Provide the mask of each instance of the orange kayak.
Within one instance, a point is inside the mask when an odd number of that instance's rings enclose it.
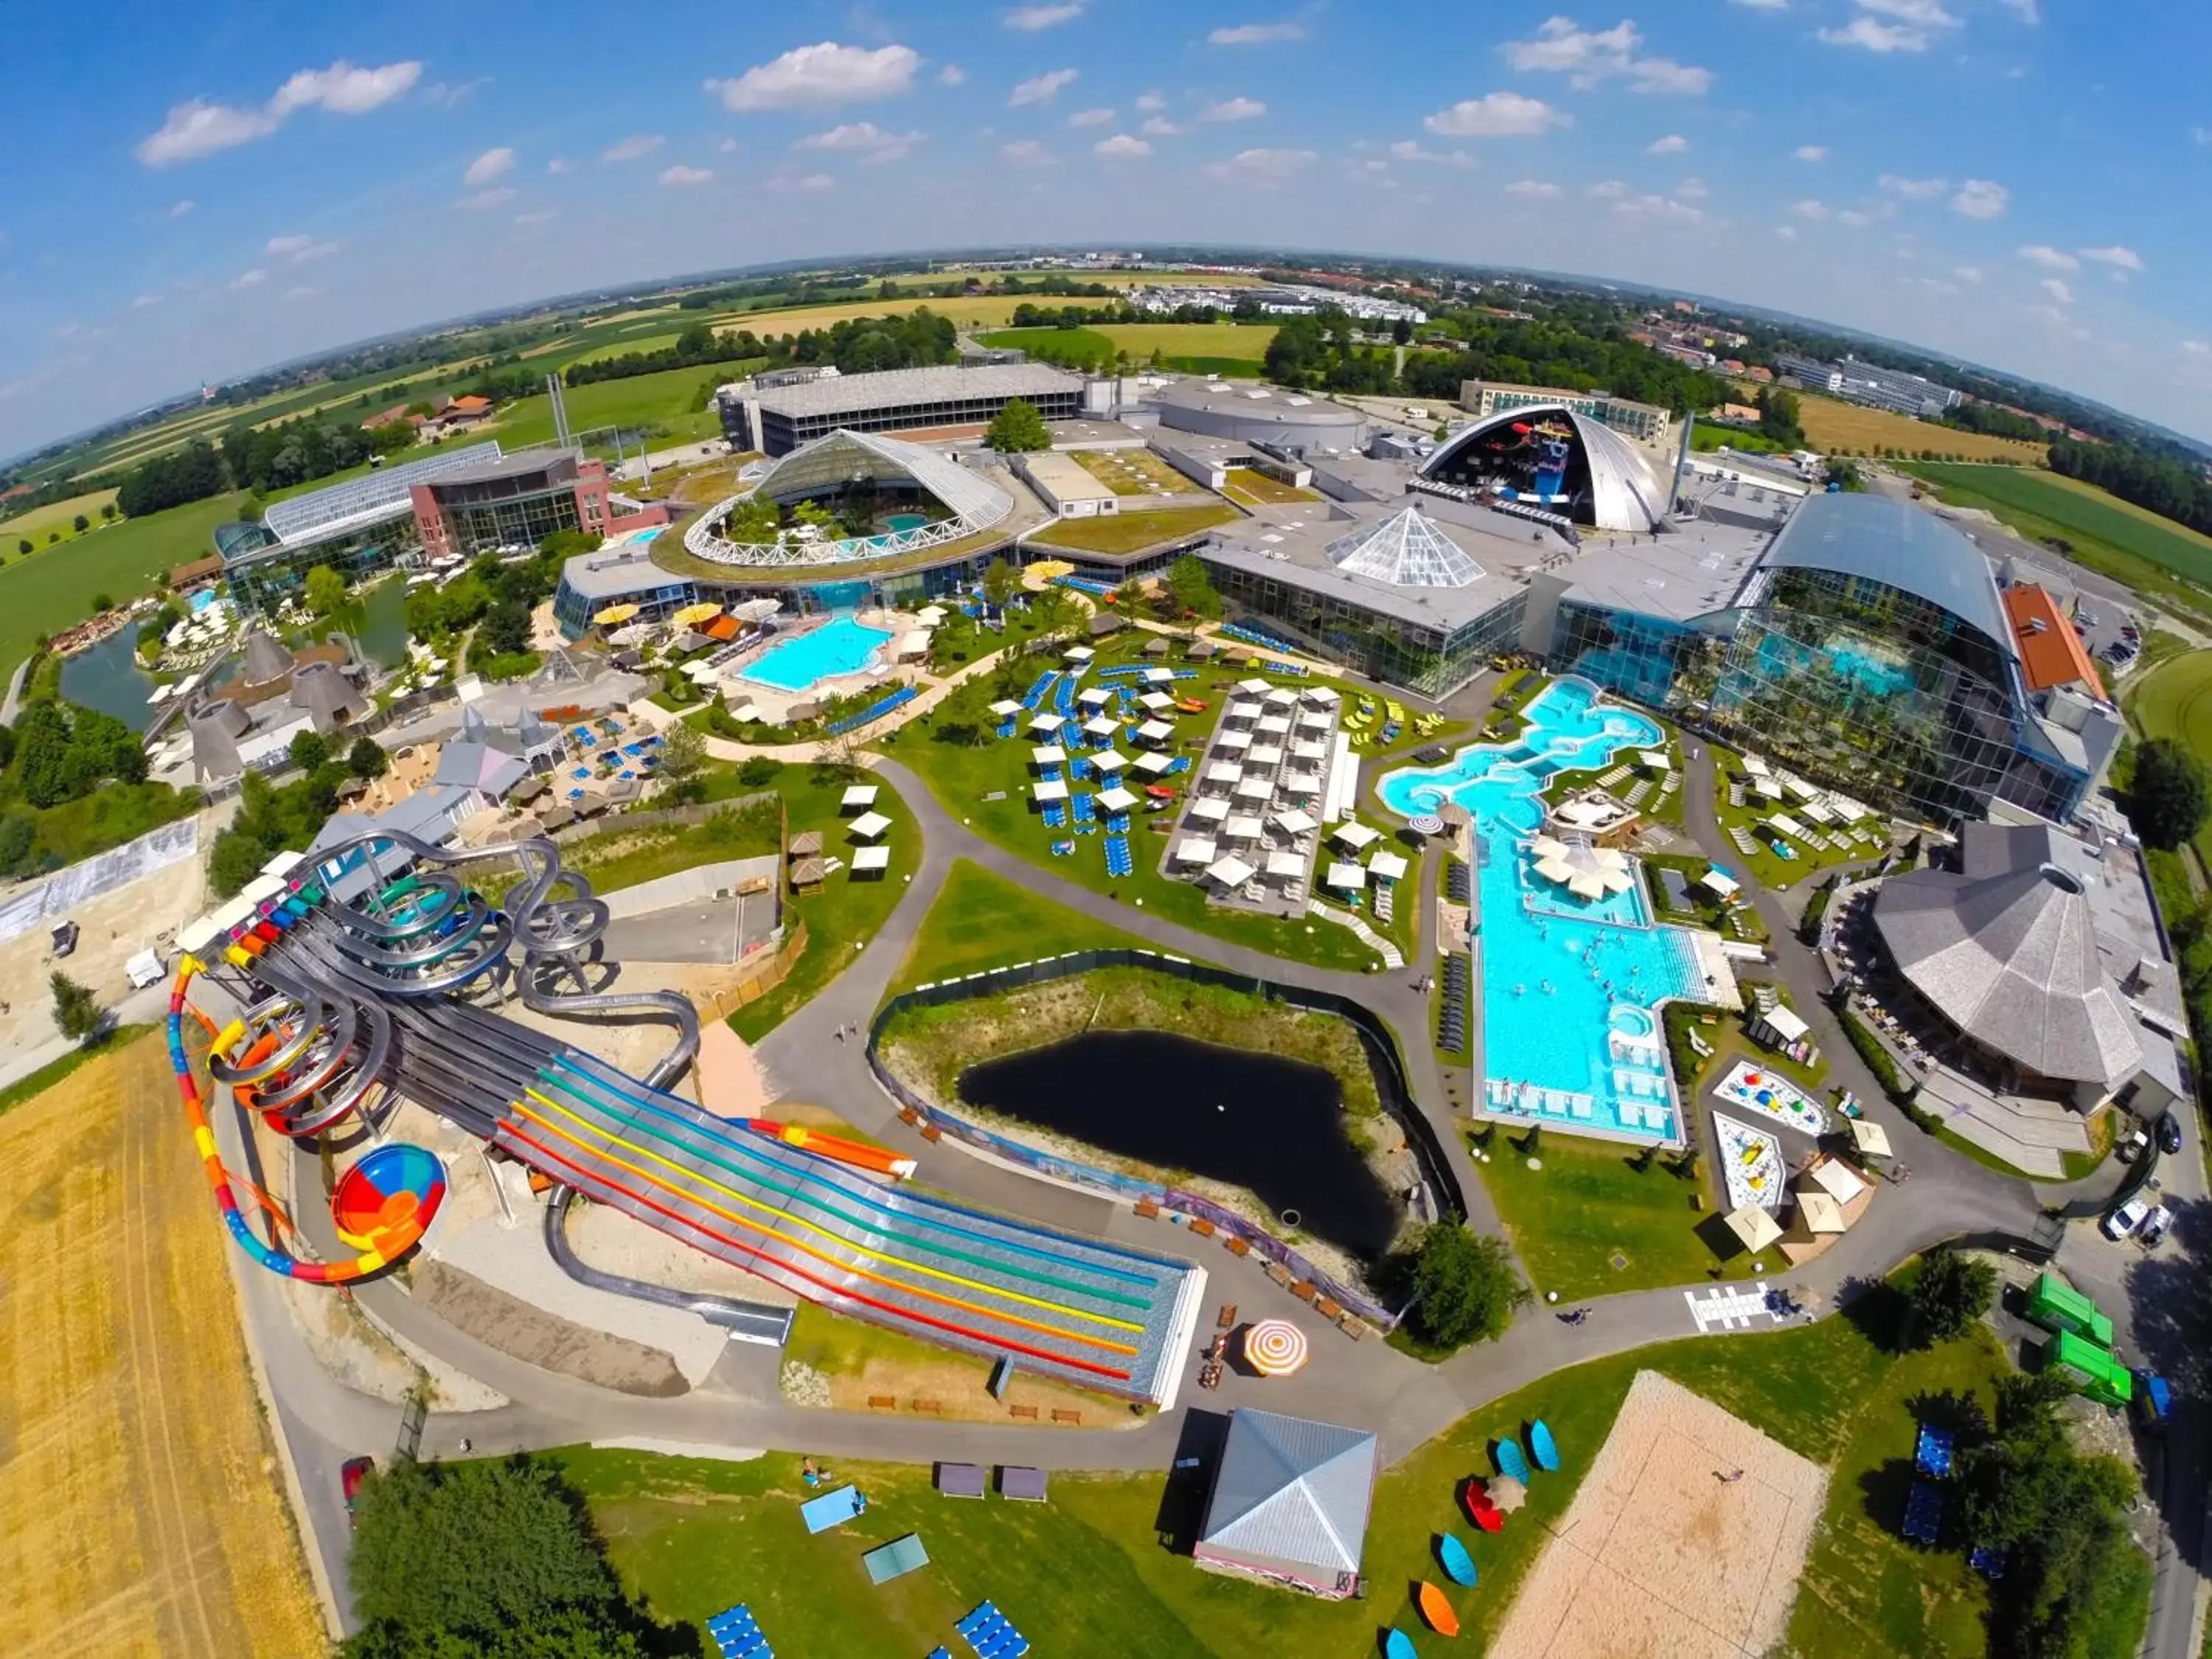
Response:
[[[1441,1589],[1427,1581],[1421,1581],[1418,1587],[1417,1603],[1424,1620],[1439,1634],[1449,1637],[1459,1634],[1461,1622]]]

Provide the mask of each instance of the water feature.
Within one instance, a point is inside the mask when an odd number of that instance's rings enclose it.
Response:
[[[363,656],[380,667],[389,670],[400,666],[406,661],[408,636],[405,618],[405,580],[393,577],[352,597],[311,631],[318,642],[341,630],[351,635]]]
[[[112,715],[135,732],[144,732],[156,711],[148,702],[156,682],[137,663],[136,650],[141,623],[130,623],[88,649],[64,659],[60,672],[60,691],[64,701]]]
[[[822,680],[860,671],[879,663],[881,648],[893,637],[890,631],[865,626],[848,616],[839,616],[805,634],[774,646],[742,671],[738,678],[788,693],[805,693]]]
[[[1471,811],[1479,840],[1484,1006],[1485,1102],[1494,1109],[1520,1111],[1565,1129],[1590,1128],[1657,1139],[1678,1139],[1682,1127],[1652,1009],[1670,998],[1702,999],[1705,986],[1686,931],[1652,924],[1639,887],[1585,900],[1536,875],[1528,843],[1545,821],[1541,792],[1561,770],[1602,769],[1622,751],[1660,745],[1664,735],[1656,722],[1632,710],[1599,704],[1597,687],[1577,678],[1555,681],[1522,710],[1528,727],[1511,743],[1464,748],[1442,767],[1395,770],[1383,776],[1377,791],[1389,809],[1407,817],[1451,799]]]
[[[1163,1172],[1182,1170],[1252,1190],[1279,1220],[1292,1212],[1297,1226],[1369,1261],[1381,1256],[1391,1242],[1400,1218],[1392,1199],[1346,1136],[1338,1080],[1322,1066],[1155,1031],[1097,1031],[970,1067],[957,1080],[962,1099],[1027,1124],[1066,1135]]]

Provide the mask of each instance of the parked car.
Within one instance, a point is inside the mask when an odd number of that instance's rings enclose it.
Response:
[[[2172,1390],[2167,1380],[2145,1369],[2138,1369],[2135,1374],[2136,1390],[2134,1400],[2138,1421],[2146,1430],[2155,1432],[2163,1430],[2172,1413]]]
[[[2172,1212],[2162,1204],[2153,1208],[2143,1219],[2136,1234],[2136,1242],[2146,1249],[2154,1249],[2161,1241],[2172,1221]]]
[[[2143,1222],[2154,1206],[2150,1200],[2138,1196],[2109,1213],[2101,1224],[2102,1229],[2107,1237],[2116,1241],[2130,1237]]]
[[[347,1460],[341,1467],[341,1486],[343,1498],[350,1520],[357,1496],[366,1478],[375,1469],[374,1459],[368,1455],[360,1455]]]
[[[2140,1158],[2150,1144],[2150,1137],[2145,1130],[2138,1127],[2121,1141],[2116,1149],[2117,1157],[2124,1164],[2131,1164]]]
[[[73,952],[77,945],[81,931],[78,924],[71,921],[65,921],[52,927],[51,936],[52,951],[55,957],[66,957]]]
[[[2161,1116],[2157,1124],[2157,1139],[2161,1152],[2170,1155],[2178,1153],[2182,1150],[2183,1133],[2179,1117],[2173,1111],[2168,1111]]]

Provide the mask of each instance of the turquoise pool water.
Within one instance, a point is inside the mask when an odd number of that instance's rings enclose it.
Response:
[[[890,532],[899,533],[920,529],[931,521],[927,514],[919,513],[900,513],[888,515],[884,520],[885,527]]]
[[[738,678],[788,693],[805,692],[823,679],[857,672],[878,662],[881,647],[893,637],[890,631],[864,626],[849,617],[836,617],[809,633],[773,647],[744,670]]]
[[[1542,823],[1541,791],[1561,769],[1603,768],[1620,751],[1658,745],[1663,735],[1653,720],[1628,709],[1596,704],[1597,687],[1584,680],[1557,680],[1522,710],[1529,725],[1512,743],[1465,748],[1441,768],[1396,769],[1382,778],[1377,793],[1389,809],[1407,817],[1455,800],[1474,814],[1479,850],[1483,971],[1485,1103],[1567,1129],[1592,1128],[1654,1139],[1676,1139],[1681,1128],[1655,1011],[1665,1000],[1700,996],[1703,979],[1684,930],[1651,924],[1639,887],[1596,901],[1582,900],[1536,875],[1526,845]]]

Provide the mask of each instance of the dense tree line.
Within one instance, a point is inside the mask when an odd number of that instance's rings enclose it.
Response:
[[[2118,497],[2201,532],[2212,533],[2212,483],[2198,470],[2128,446],[2057,439],[2051,443],[2049,461],[2052,471],[2100,486]]]
[[[1284,386],[1358,393],[1376,393],[1392,390],[1395,378],[1393,355],[1358,344],[1355,324],[1342,312],[1328,307],[1315,315],[1288,318],[1279,325],[1264,356],[1263,371],[1268,379]]]
[[[222,492],[228,486],[223,464],[213,447],[204,441],[197,441],[170,454],[150,459],[125,475],[120,482],[118,505],[127,517],[140,517],[185,503],[207,499]]]
[[[1726,388],[1720,380],[1628,339],[1620,319],[1560,315],[1524,320],[1462,311],[1440,317],[1439,325],[1466,343],[1461,351],[1419,351],[1408,355],[1403,377],[1404,390],[1414,396],[1441,401],[1456,401],[1462,380],[1473,380],[1609,392],[1613,397],[1681,411],[1708,409],[1725,400]]]
[[[763,347],[750,330],[722,334],[703,322],[689,325],[672,345],[657,349],[628,353],[573,364],[563,372],[564,383],[572,386],[721,362],[742,361],[763,355]]]
[[[7,779],[8,792],[33,807],[49,807],[81,799],[112,779],[134,784],[145,781],[148,760],[136,736],[118,720],[88,708],[40,699],[22,708],[14,730],[13,761]]]
[[[832,363],[844,374],[953,362],[957,359],[957,331],[951,321],[923,307],[902,315],[843,319],[826,330],[812,330],[770,340],[768,349],[796,365]]]
[[[225,432],[221,459],[234,486],[262,493],[301,484],[360,465],[376,454],[390,454],[412,446],[416,440],[412,426],[404,421],[370,430],[351,422],[304,418],[258,428],[243,421]]]
[[[1939,416],[1941,423],[1962,430],[2038,443],[2046,442],[2052,434],[2037,422],[2012,410],[1978,401],[1968,401]]]

